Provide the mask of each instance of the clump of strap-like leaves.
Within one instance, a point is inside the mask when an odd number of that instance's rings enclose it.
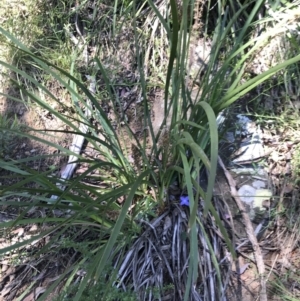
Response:
[[[27,164],[50,157],[40,154],[21,160],[1,160],[0,166],[19,180],[8,186],[1,186],[0,204],[19,209],[19,218],[1,225],[1,229],[38,225],[38,230],[19,241],[2,248],[1,254],[6,257],[8,252],[33,251],[41,257],[48,256],[57,262],[57,268],[47,287],[40,291],[39,300],[45,300],[61,283],[67,299],[69,293],[73,300],[83,300],[87,290],[101,281],[107,282],[106,290],[101,286],[101,293],[108,296],[118,288],[120,293],[112,296],[120,299],[127,290],[134,292],[127,297],[142,300],[162,299],[168,296],[182,300],[224,300],[228,281],[229,253],[234,257],[234,248],[222,220],[222,209],[213,198],[213,189],[216,175],[218,151],[218,126],[216,118],[221,111],[277,72],[299,61],[299,55],[286,60],[269,70],[246,81],[243,80],[246,61],[272,34],[263,34],[249,41],[248,38],[264,1],[256,1],[251,7],[248,1],[235,7],[229,0],[225,5],[218,2],[215,7],[204,7],[203,31],[213,35],[210,57],[198,86],[191,87],[186,82],[188,49],[193,20],[193,1],[184,1],[179,8],[175,0],[169,3],[150,1],[139,6],[135,1],[122,5],[117,1],[113,10],[97,1],[95,7],[101,6],[112,19],[112,28],[100,20],[104,16],[95,10],[84,22],[90,31],[106,26],[116,33],[126,23],[123,18],[131,18],[133,42],[130,48],[134,52],[137,77],[135,83],[139,92],[137,98],[142,108],[142,127],[140,136],[130,128],[128,121],[120,112],[123,104],[119,96],[128,92],[115,89],[115,71],[101,55],[105,48],[96,49],[102,43],[96,43],[95,35],[85,36],[89,31],[81,32],[78,22],[65,30],[72,61],[69,71],[43,57],[16,39],[12,34],[0,27],[0,33],[13,47],[30,59],[32,64],[61,86],[72,103],[72,117],[67,116],[48,103],[47,98],[63,107],[63,100],[55,95],[48,85],[19,65],[2,61],[0,63],[40,92],[36,94],[20,81],[15,80],[15,84],[26,97],[68,126],[67,135],[81,136],[93,151],[92,155],[56,144],[31,132],[17,132],[22,136],[56,149],[59,153],[86,167],[81,173],[69,179],[59,177],[62,173],[51,170],[36,171]],[[158,134],[154,133],[151,116],[149,89],[154,85],[163,87],[164,119]],[[36,270],[42,270],[41,261],[32,261],[26,270],[27,282],[37,286],[44,275],[35,276]],[[141,34],[146,28],[153,43],[153,54],[145,48],[147,37]],[[99,87],[94,92],[89,89],[85,76],[94,77]],[[70,12],[73,22],[77,22],[78,14],[83,7],[74,6]],[[168,118],[170,122],[167,134],[168,147],[164,143],[160,144]],[[207,176],[207,188],[201,187],[199,177],[203,169]],[[81,56],[85,45],[89,46],[86,56],[94,53],[84,64]],[[134,159],[125,146],[130,142],[134,144],[135,154]],[[159,57],[166,66],[159,70],[154,67]],[[46,129],[47,135],[54,135],[61,130]],[[145,26],[141,26],[146,14],[152,15]],[[207,22],[214,11],[215,23]],[[198,88],[198,95],[192,98],[192,90]],[[184,204],[179,204],[182,193],[186,198]],[[83,132],[78,124],[84,124],[88,132]],[[112,274],[107,272],[107,266],[114,267]],[[273,27],[279,30],[283,27],[280,22]],[[65,239],[71,240],[74,244],[66,246]],[[107,36],[98,36],[99,40],[107,41]],[[70,43],[76,37],[81,44]],[[152,143],[150,149],[147,140],[150,136]],[[143,63],[146,56],[147,68]],[[84,74],[79,73],[84,67]]]

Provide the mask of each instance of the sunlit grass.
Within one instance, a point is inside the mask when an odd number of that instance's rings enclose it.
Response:
[[[3,229],[9,226],[47,223],[51,227],[48,231],[20,243],[6,247],[0,252],[15,251],[41,237],[48,236],[49,240],[38,254],[47,254],[52,248],[52,244],[56,241],[61,249],[68,247],[61,242],[61,237],[67,237],[77,255],[74,260],[38,300],[44,300],[57,284],[65,280],[65,288],[73,296],[73,300],[80,300],[92,284],[103,280],[108,268],[120,256],[124,255],[141,233],[141,220],[147,221],[171,209],[168,192],[169,188],[176,183],[180,192],[189,195],[189,209],[187,235],[189,243],[188,255],[185,259],[188,267],[184,299],[189,301],[191,289],[198,280],[208,276],[199,271],[199,233],[202,233],[213,267],[217,299],[223,294],[224,283],[215,248],[205,227],[205,223],[209,217],[219,229],[229,251],[234,255],[232,243],[212,201],[217,166],[218,146],[218,128],[216,117],[223,110],[281,70],[286,70],[300,60],[299,55],[293,53],[273,68],[244,81],[245,66],[251,55],[273,34],[268,33],[249,42],[248,35],[255,23],[263,1],[258,1],[250,10],[247,2],[238,8],[217,4],[215,10],[215,28],[206,28],[204,32],[212,32],[212,49],[206,70],[197,84],[192,88],[187,85],[189,37],[193,23],[191,15],[193,8],[187,0],[180,8],[175,1],[161,2],[159,8],[152,0],[136,6],[135,1],[121,2],[116,0],[113,6],[98,2],[105,12],[105,18],[94,10],[92,15],[85,15],[85,3],[75,8],[72,1],[50,8],[43,33],[55,42],[50,44],[38,31],[31,44],[20,38],[20,34],[26,35],[26,31],[16,32],[13,27],[5,26],[1,30],[2,41],[7,41],[16,55],[13,62],[0,62],[6,68],[17,76],[17,80],[12,80],[22,95],[36,105],[47,111],[70,129],[63,133],[83,136],[95,153],[95,157],[86,157],[82,154],[77,154],[60,145],[35,136],[34,131],[26,132],[9,129],[8,133],[15,133],[56,149],[64,155],[75,155],[75,160],[88,166],[83,172],[69,180],[64,181],[50,171],[36,171],[25,164],[43,159],[42,154],[17,161],[1,161],[1,168],[18,176],[18,182],[1,188],[1,204],[19,208],[22,212],[19,220],[1,225]],[[120,115],[122,106],[118,84],[125,68],[133,74],[142,110],[141,133],[139,137],[133,131],[128,120]],[[86,43],[90,43],[90,60],[86,64],[80,47],[71,42],[64,25],[74,22],[75,12],[81,13],[86,25]],[[164,102],[164,118],[160,127],[161,131],[155,132],[152,124],[149,91],[152,87],[164,88],[160,102]],[[116,50],[118,46],[109,38],[121,36],[128,21],[131,41],[122,45],[132,50],[133,61],[125,67]],[[56,81],[72,103],[72,117],[55,110],[48,100],[63,105],[65,101],[49,87]],[[89,90],[85,75],[95,76],[98,90],[95,94]],[[200,171],[205,168],[208,178],[208,186],[205,190],[199,183]],[[126,146],[135,144],[139,161],[134,163]],[[37,215],[29,218],[31,210],[40,207],[48,214],[42,217]],[[79,285],[74,288],[73,282],[78,280],[79,270],[84,272]],[[70,29],[80,40],[80,34],[72,23]],[[191,97],[191,90],[196,87],[199,91],[197,98]],[[85,124],[88,129],[87,133],[80,132],[79,124]],[[45,132],[51,136],[59,132],[48,128]],[[203,216],[199,219],[199,205],[203,206]],[[91,110],[91,116],[87,119],[85,112]],[[280,23],[273,26],[283,31]],[[67,189],[59,189],[58,182]],[[212,17],[207,9],[206,18]],[[114,121],[108,113],[113,112]],[[55,23],[62,16],[62,22]],[[53,202],[52,195],[58,196]],[[111,284],[115,280],[107,278]],[[34,89],[43,92],[37,94]],[[83,237],[76,233],[85,233]],[[64,13],[60,13],[63,5]]]

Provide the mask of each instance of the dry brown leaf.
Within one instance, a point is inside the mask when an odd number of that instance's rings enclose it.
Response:
[[[13,230],[12,233],[18,236],[18,237],[23,235],[24,233],[24,228],[20,228]]]
[[[282,172],[282,168],[279,168],[281,167],[277,164],[271,171],[271,174],[274,175],[280,175]]]
[[[284,170],[284,174],[287,175],[291,174],[292,170],[291,165],[288,161],[287,163]]]
[[[32,292],[23,299],[23,301],[34,301],[38,299],[39,295],[46,291],[46,288],[42,287],[39,287],[35,288],[33,292]]]
[[[292,183],[287,183],[285,187],[284,188],[284,193],[290,193],[292,190],[293,192],[294,186]]]
[[[38,229],[37,225],[33,225],[29,230],[29,232],[36,232]]]

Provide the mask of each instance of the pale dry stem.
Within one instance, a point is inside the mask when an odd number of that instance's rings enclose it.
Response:
[[[243,203],[240,198],[236,189],[236,183],[231,174],[227,171],[221,158],[218,156],[218,162],[222,169],[230,187],[231,195],[235,200],[239,209],[241,212],[245,223],[246,231],[248,238],[252,245],[254,252],[254,257],[255,255],[257,269],[260,277],[260,287],[261,285],[260,294],[260,301],[267,301],[266,285],[265,272],[265,267],[261,250],[256,237],[254,231],[250,218],[247,213]]]

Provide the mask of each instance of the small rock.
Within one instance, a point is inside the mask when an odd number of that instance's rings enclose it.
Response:
[[[238,191],[238,194],[243,202],[248,203],[246,204],[251,204],[254,200],[256,193],[256,189],[249,185],[242,185]]]
[[[264,188],[266,187],[266,183],[263,181],[260,180],[256,180],[252,182],[252,186],[257,189]]]

